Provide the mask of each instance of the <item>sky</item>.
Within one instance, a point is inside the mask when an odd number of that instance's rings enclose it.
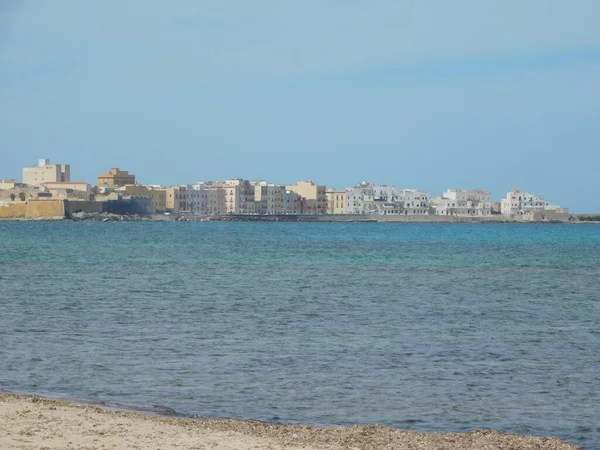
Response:
[[[95,183],[96,176],[114,166],[131,172],[144,184],[180,184],[231,178],[260,179],[287,185],[305,179],[339,189],[364,181],[426,190],[434,197],[448,188],[484,188],[498,201],[510,189],[528,190],[579,213],[600,212],[600,2],[596,0],[509,0],[486,2],[479,0],[307,0],[299,1],[277,0],[104,0],[100,2],[0,0],[0,178],[21,178],[21,170],[43,158],[71,166],[72,180]]]

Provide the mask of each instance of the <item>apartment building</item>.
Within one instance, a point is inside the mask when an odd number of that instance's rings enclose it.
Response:
[[[345,192],[346,204],[346,212],[349,214],[372,214],[376,212],[376,209],[374,204],[375,198],[375,190],[373,185],[367,182],[363,182],[355,186],[347,188]]]
[[[328,189],[330,190],[326,190],[327,208],[327,214],[346,214],[346,202],[347,204],[346,196],[347,194],[345,190]]]
[[[327,214],[327,204],[326,187],[324,186],[314,184],[312,181],[300,181],[294,185],[287,185],[286,190],[294,192],[305,199],[303,204],[301,213],[310,214]]]
[[[131,174],[127,171],[123,171],[117,168],[111,168],[107,173],[98,175],[97,180],[97,187],[121,187],[127,185],[135,185],[135,176]]]
[[[254,214],[256,211],[255,200],[255,190],[253,185],[248,180],[238,179],[229,179],[217,186],[225,190],[226,213],[231,214]]]
[[[198,183],[193,185],[186,185],[188,209],[190,213],[202,215],[209,214],[209,195],[208,191],[203,183]]]
[[[501,213],[506,216],[512,218],[532,213],[548,211],[553,211],[567,214],[569,209],[562,208],[558,205],[552,204],[548,202],[538,195],[519,190],[512,190],[507,193],[506,197],[501,200]]]
[[[394,191],[398,202],[402,202],[403,208],[401,214],[408,215],[428,215],[430,206],[429,204],[430,200],[430,195],[426,192],[416,189],[401,189]]]
[[[215,186],[205,186],[208,198],[208,209],[207,213],[215,215],[223,215],[227,213],[226,200],[226,193],[225,189]]]
[[[431,200],[431,205],[435,215],[463,217],[484,217],[491,216],[492,210],[492,204],[490,192],[478,189],[469,190],[459,189],[448,189],[441,196]]]
[[[299,214],[302,208],[299,195],[293,191],[287,190],[285,186],[272,184],[262,181],[253,183],[255,191],[255,211],[259,214]]]
[[[50,182],[71,182],[70,173],[70,165],[58,164],[51,164],[49,159],[40,159],[37,166],[33,167],[27,167],[23,168],[23,183],[28,185],[37,186]]]
[[[425,215],[429,214],[429,194],[420,190],[412,189],[399,189],[393,186],[381,185],[375,185],[364,182],[356,186],[346,189],[346,212],[350,214],[404,215]]]

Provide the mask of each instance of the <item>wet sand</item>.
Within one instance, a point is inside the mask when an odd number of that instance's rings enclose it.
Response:
[[[363,426],[319,428],[296,425],[280,425],[249,421],[167,418],[148,416],[133,412],[104,410],[98,407],[65,401],[0,393],[0,448],[5,449],[245,449],[400,449],[420,450],[441,449],[505,450],[516,449],[576,449],[580,447],[553,438],[512,435],[497,431],[476,431],[469,433],[427,433],[393,429],[381,426]]]

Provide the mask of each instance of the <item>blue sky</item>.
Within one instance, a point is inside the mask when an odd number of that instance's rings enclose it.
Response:
[[[73,179],[93,182],[97,174],[115,166],[132,171],[141,183],[170,184],[239,177],[285,183],[307,178],[338,189],[364,180],[424,189],[437,196],[447,188],[488,188],[497,200],[511,188],[529,190],[579,212],[600,212],[600,26],[600,3],[596,0],[505,0],[496,3],[477,0],[384,1],[326,0],[214,0],[129,0],[93,2],[59,0],[51,2],[1,0],[0,7],[0,178],[21,177],[21,168],[45,157],[71,164]]]

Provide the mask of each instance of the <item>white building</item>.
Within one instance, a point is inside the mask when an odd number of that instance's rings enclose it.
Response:
[[[506,197],[501,200],[501,213],[506,216],[512,218],[526,214],[547,211],[551,211],[563,213],[568,213],[567,208],[561,208],[559,205],[551,204],[539,196],[534,194],[518,190],[512,190],[507,193]]]
[[[23,168],[23,183],[29,185],[38,186],[44,183],[53,182],[70,182],[70,165],[50,164],[50,159],[40,159],[37,166],[33,167],[27,167]]]
[[[472,190],[456,189],[449,189],[441,196],[431,200],[431,205],[436,215],[464,217],[486,217],[491,215],[492,204],[490,192],[477,189]]]
[[[399,189],[393,186],[381,185],[375,185],[364,182],[356,186],[345,189],[347,202],[346,211],[349,214],[403,215],[425,215],[429,214],[429,194],[420,190],[412,189]]]
[[[400,189],[395,192],[398,201],[403,203],[403,215],[429,215],[430,199],[429,193],[415,189]]]

